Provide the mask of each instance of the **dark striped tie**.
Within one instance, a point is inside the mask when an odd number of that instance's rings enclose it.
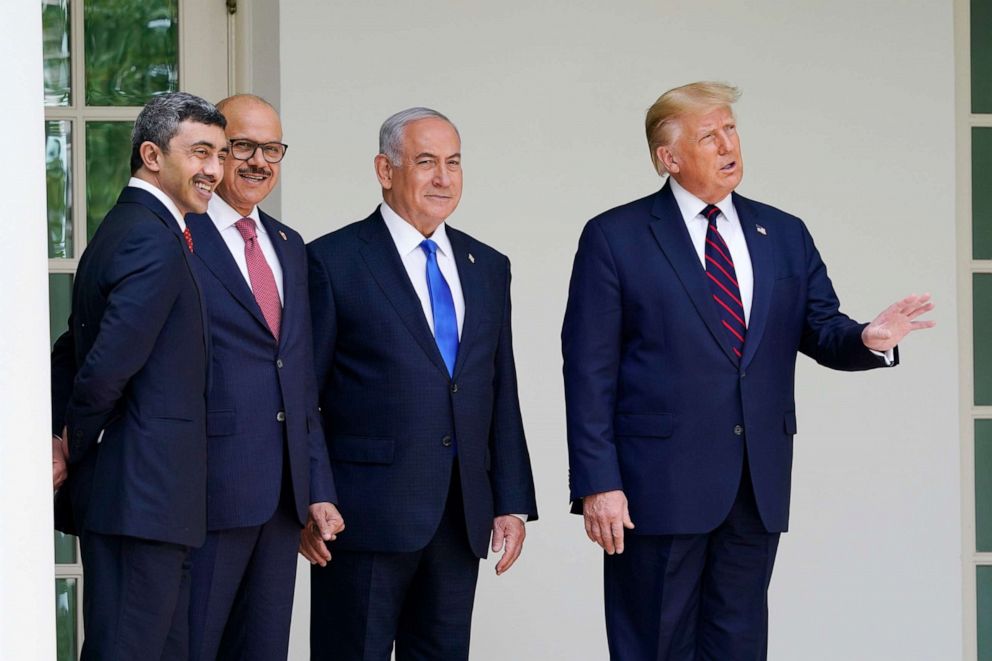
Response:
[[[720,214],[719,208],[713,205],[707,205],[701,213],[708,221],[704,253],[706,265],[706,273],[714,301],[717,306],[722,324],[726,330],[731,349],[739,360],[742,356],[743,348],[746,331],[745,315],[735,268],[729,248],[717,229],[717,219]]]

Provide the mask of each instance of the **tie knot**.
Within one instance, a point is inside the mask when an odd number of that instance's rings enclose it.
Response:
[[[426,239],[421,242],[420,246],[427,256],[429,257],[436,254],[438,247],[434,241],[430,239]]]
[[[243,238],[247,242],[256,238],[257,235],[255,221],[251,218],[246,217],[236,221],[235,226]]]
[[[711,204],[705,207],[701,213],[707,220],[710,224],[714,224],[721,210],[716,206]]]

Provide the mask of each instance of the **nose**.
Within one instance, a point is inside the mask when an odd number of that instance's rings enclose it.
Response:
[[[257,168],[265,167],[267,163],[264,159],[262,152],[262,145],[258,145],[252,155],[248,160],[247,163]]]
[[[717,131],[717,138],[718,148],[720,154],[724,154],[730,151],[732,147],[732,141],[730,135],[725,131]]]
[[[205,175],[216,177],[219,181],[223,176],[223,162],[219,153],[214,153],[211,157],[206,160],[202,170]],[[227,157],[230,158],[229,154]]]
[[[444,163],[439,163],[435,169],[433,182],[435,186],[443,188],[449,186],[451,181],[450,175]]]

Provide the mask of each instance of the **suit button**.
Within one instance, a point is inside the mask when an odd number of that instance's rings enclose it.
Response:
[[[744,427],[741,425],[736,425],[733,430],[733,431],[736,436],[740,436],[742,435],[744,431]]]
[[[741,371],[740,376],[741,379],[745,378],[746,374],[746,372],[745,371]]]
[[[277,359],[276,364],[277,368],[282,368],[284,364],[281,358],[279,359]]]
[[[452,444],[452,439],[450,435],[445,435],[441,440],[441,442],[442,446],[446,447],[450,447]]]
[[[279,411],[276,416],[277,421],[282,422],[286,421],[286,415],[284,411]]]
[[[453,383],[450,388],[451,393],[457,393],[459,388],[457,383]]]

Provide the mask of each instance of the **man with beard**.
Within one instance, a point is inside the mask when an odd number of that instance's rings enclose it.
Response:
[[[190,215],[187,220],[196,248],[193,260],[203,290],[210,322],[211,376],[207,398],[207,540],[193,555],[190,618],[191,659],[204,661],[219,658],[271,660],[287,658],[300,529],[309,520],[322,538],[331,541],[344,524],[334,504],[336,497],[317,407],[304,244],[299,234],[257,208],[276,185],[287,146],[282,143],[282,127],[275,109],[259,97],[239,94],[217,104],[226,117],[231,150],[223,180],[205,215]]]

